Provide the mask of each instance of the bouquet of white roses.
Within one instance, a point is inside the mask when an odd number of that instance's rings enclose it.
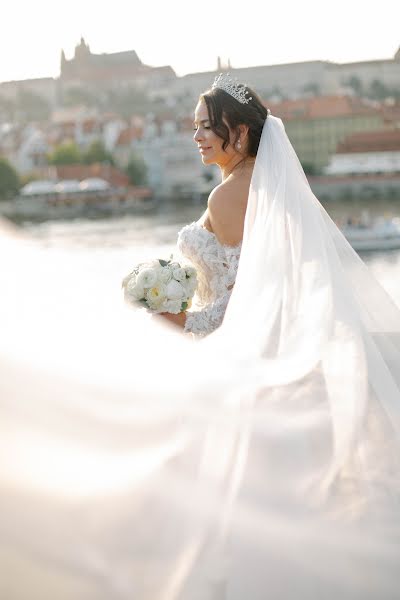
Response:
[[[135,268],[122,282],[125,300],[135,304],[139,303],[155,313],[167,312],[177,314],[189,308],[197,285],[197,276],[194,267],[182,265],[177,262],[173,262],[172,257],[168,261],[160,259],[138,264]]]

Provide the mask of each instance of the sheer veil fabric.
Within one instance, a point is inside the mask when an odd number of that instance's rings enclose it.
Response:
[[[196,344],[176,331],[118,304],[88,256],[38,248],[34,243],[2,234],[0,257],[4,292],[0,298],[0,407],[1,499],[0,524],[1,596],[9,600],[41,598],[173,600],[314,599],[389,599],[398,597],[399,535],[400,313],[315,198],[280,120],[270,115],[265,123],[251,183],[239,269],[222,327]],[[75,284],[85,272],[86,284],[77,294]]]

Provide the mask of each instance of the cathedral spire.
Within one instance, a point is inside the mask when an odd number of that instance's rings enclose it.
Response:
[[[62,48],[60,58],[60,69],[61,75],[65,69],[65,68],[67,61],[66,59],[64,50]]]

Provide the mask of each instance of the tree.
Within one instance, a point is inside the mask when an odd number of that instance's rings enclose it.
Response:
[[[48,156],[49,163],[53,165],[67,165],[81,163],[82,159],[80,151],[78,147],[75,143],[71,142],[67,142],[60,145]]]
[[[106,162],[112,165],[115,163],[113,155],[107,151],[102,141],[100,140],[94,140],[90,145],[87,150],[83,153],[82,160],[84,164],[102,163]]]
[[[11,197],[15,195],[18,191],[20,187],[20,183],[18,175],[16,171],[12,166],[6,158],[0,157],[0,199],[6,199]]]
[[[354,91],[355,95],[361,97],[363,94],[363,86],[362,82],[359,77],[355,76],[357,75],[352,75],[345,83],[345,85],[349,86]]]
[[[304,93],[311,96],[319,96],[321,93],[320,86],[318,83],[314,82],[310,82],[306,84],[305,84],[302,89],[303,93]]]
[[[144,185],[147,181],[147,168],[142,158],[135,155],[132,155],[130,159],[125,171],[129,177],[132,184],[137,185]]]
[[[318,167],[311,163],[302,163],[302,166],[305,174],[311,176],[320,174],[320,170]]]
[[[206,171],[202,173],[202,176],[204,180],[206,183],[210,183],[214,179],[214,175],[213,173],[209,171]]]
[[[382,100],[390,96],[390,91],[380,80],[374,79],[371,83],[368,92],[368,96],[373,99]]]

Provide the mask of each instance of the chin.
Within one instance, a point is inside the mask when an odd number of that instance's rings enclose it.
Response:
[[[212,159],[214,158],[202,156],[202,163],[205,165],[210,165],[215,163],[215,160]]]

